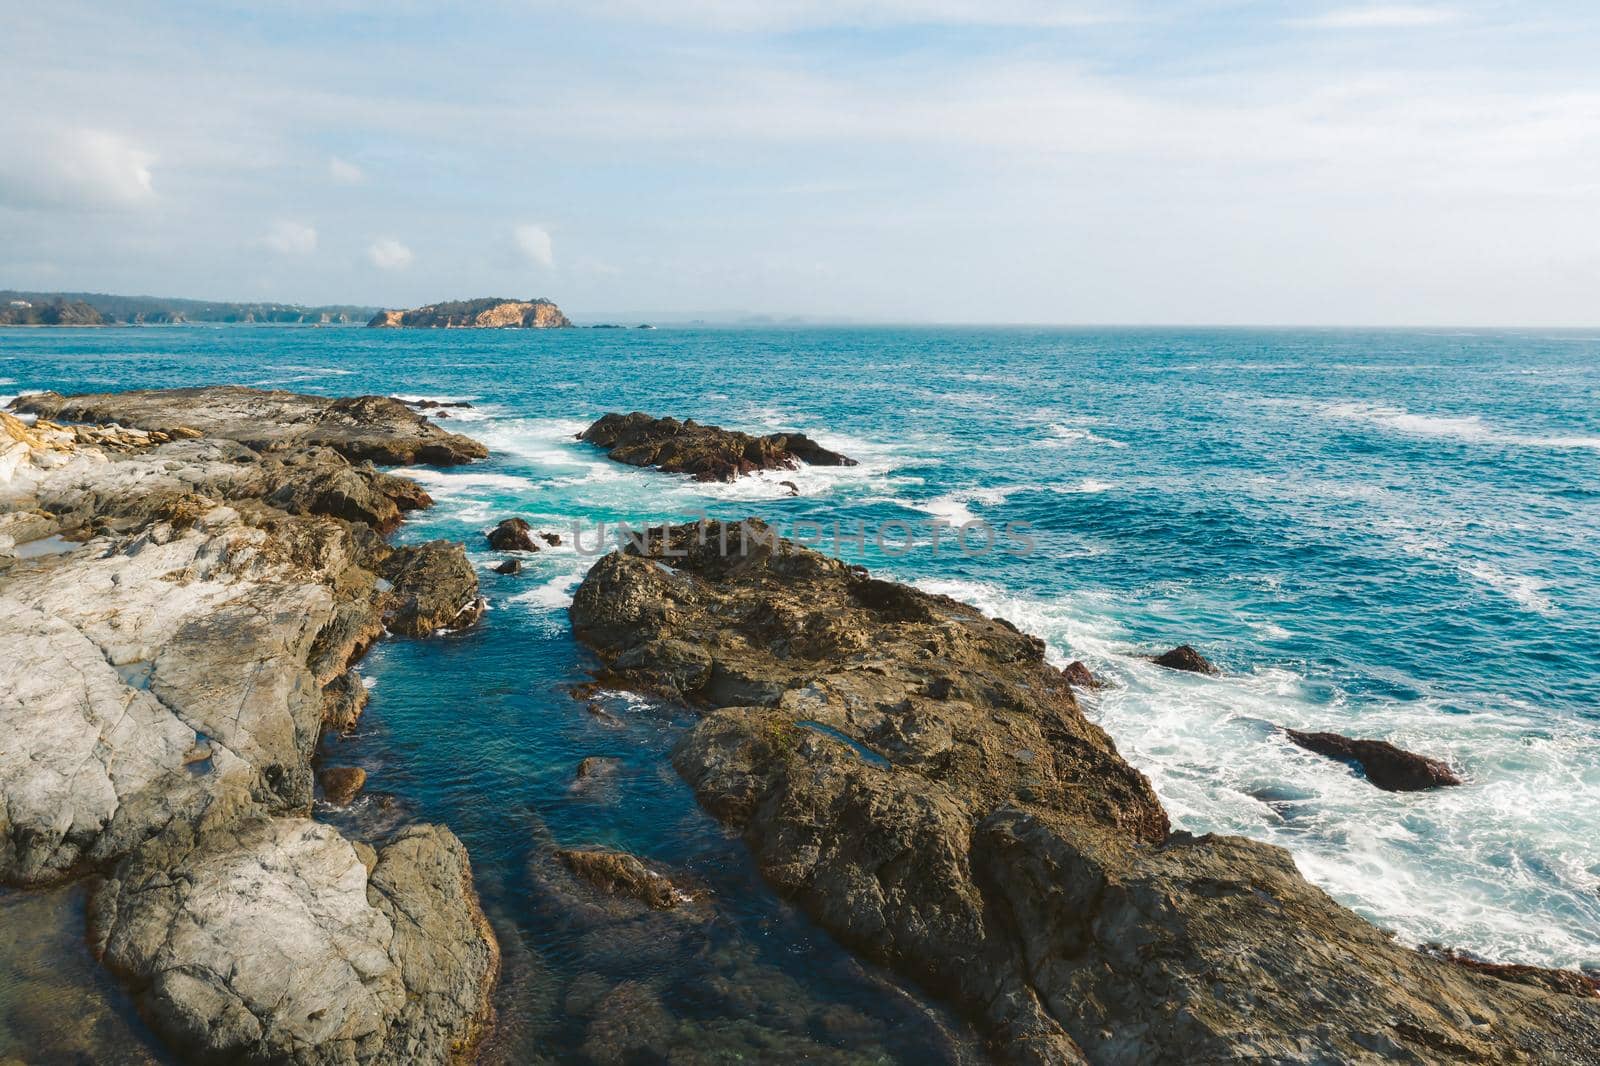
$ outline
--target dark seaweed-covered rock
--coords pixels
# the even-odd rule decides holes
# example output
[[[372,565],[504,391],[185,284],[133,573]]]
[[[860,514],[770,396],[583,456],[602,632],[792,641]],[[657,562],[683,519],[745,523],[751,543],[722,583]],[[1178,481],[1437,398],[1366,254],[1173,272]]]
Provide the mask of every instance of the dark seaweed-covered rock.
[[[526,520],[518,517],[503,519],[486,536],[491,548],[501,551],[513,551],[536,552],[540,549],[534,541],[530,525]]]
[[[1151,660],[1158,665],[1174,670],[1213,675],[1217,675],[1221,672],[1193,647],[1185,643]]]
[[[1375,786],[1388,791],[1414,791],[1462,784],[1461,780],[1444,762],[1404,750],[1384,741],[1351,738],[1332,732],[1303,732],[1287,728],[1282,731],[1295,744],[1322,755],[1355,764]]]
[[[634,466],[654,467],[666,472],[690,474],[699,481],[732,481],[743,475],[769,469],[793,469],[803,462],[813,465],[852,466],[856,461],[825,448],[800,433],[777,433],[760,437],[707,425],[635,412],[630,414],[608,413],[588,427],[578,438],[604,449],[611,459]]]
[[[1404,947],[1306,882],[1285,850],[1242,838],[1173,833],[1149,784],[1082,713],[1062,672],[1045,662],[1043,643],[954,600],[880,580],[811,551],[762,535],[745,553],[720,551],[720,524],[659,529],[647,544],[599,559],[574,596],[573,631],[600,656],[609,681],[659,689],[665,674],[702,718],[674,750],[673,763],[707,810],[743,835],[765,877],[847,945],[922,982],[960,1006],[986,1031],[1003,1061],[1035,1063],[1122,1063],[1414,1061],[1600,1061],[1600,1003],[1503,981]],[[688,672],[682,646],[693,645],[709,663]]]

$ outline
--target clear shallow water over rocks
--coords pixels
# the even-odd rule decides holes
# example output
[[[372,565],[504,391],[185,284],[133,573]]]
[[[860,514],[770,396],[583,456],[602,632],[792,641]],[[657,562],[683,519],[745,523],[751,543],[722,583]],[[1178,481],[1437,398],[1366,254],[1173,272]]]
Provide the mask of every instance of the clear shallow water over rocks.
[[[0,392],[93,390],[229,382],[343,395],[370,392],[471,400],[439,422],[488,443],[492,458],[464,469],[410,468],[439,504],[401,529],[402,540],[464,539],[491,605],[481,629],[439,641],[384,644],[362,665],[374,697],[361,730],[336,756],[369,770],[368,795],[329,819],[377,822],[411,814],[448,823],[465,841],[507,957],[498,1055],[633,1040],[601,1020],[640,1017],[658,1042],[719,1032],[731,1047],[851,1048],[863,1056],[964,1055],[961,1030],[851,960],[758,885],[744,851],[702,815],[664,758],[682,723],[670,707],[603,694],[595,711],[568,691],[590,665],[571,640],[564,608],[590,560],[571,549],[570,523],[757,514],[776,523],[1029,522],[1033,554],[882,553],[869,537],[842,553],[882,573],[966,600],[1044,638],[1059,663],[1080,659],[1113,683],[1088,709],[1151,780],[1179,828],[1242,833],[1288,846],[1309,878],[1407,942],[1437,940],[1496,959],[1562,966],[1600,965],[1600,668],[1589,649],[1600,614],[1600,336],[1578,333],[1201,331],[817,330],[406,334],[341,330],[176,328],[0,334]],[[860,461],[856,468],[809,468],[709,485],[611,463],[572,436],[604,411],[639,409],[756,432],[798,429]],[[708,891],[703,917],[569,916],[561,888],[528,875],[544,848],[619,846]],[[1376,737],[1449,760],[1467,784],[1444,792],[1393,795],[1286,741],[1263,723]],[[497,576],[482,532],[512,513],[563,534],[564,545],[526,558],[520,576]],[[1141,656],[1189,641],[1225,670],[1221,679],[1170,673]],[[618,759],[614,775],[575,790],[576,764],[591,754]]]

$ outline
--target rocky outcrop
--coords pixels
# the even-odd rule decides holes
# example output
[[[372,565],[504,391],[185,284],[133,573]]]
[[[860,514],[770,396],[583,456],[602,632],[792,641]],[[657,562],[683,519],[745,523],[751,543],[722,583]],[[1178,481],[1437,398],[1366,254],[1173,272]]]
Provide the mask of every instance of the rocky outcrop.
[[[12,410],[59,421],[105,424],[237,442],[264,454],[298,445],[328,447],[352,461],[394,465],[422,463],[451,465],[487,456],[487,449],[475,440],[442,430],[398,400],[386,397],[364,396],[339,399],[231,386],[203,387],[62,396],[51,392],[23,396],[12,404]]]
[[[501,520],[486,536],[490,547],[500,551],[516,551],[535,552],[539,550],[538,544],[534,541],[531,527],[527,521],[516,517]]]
[[[498,954],[475,900],[465,850],[448,829],[415,826],[377,851],[349,842],[331,827],[300,818],[256,818],[203,831],[157,837],[136,851],[95,893],[91,907],[91,945],[107,966],[130,986],[152,1027],[183,1055],[205,1061],[323,1063],[447,1062],[458,1056],[488,1019],[487,995],[498,969]]]
[[[1220,675],[1218,668],[1191,646],[1184,644],[1151,659],[1155,664],[1173,670],[1211,675]]]
[[[703,717],[673,753],[674,764],[712,814],[740,831],[768,879],[844,942],[943,993],[979,1022],[1007,1061],[1121,1063],[1400,1061],[1564,1062],[1600,1060],[1600,1001],[1502,981],[1400,945],[1302,879],[1286,850],[1239,838],[1173,833],[1149,784],[1080,712],[1067,679],[1045,661],[1043,643],[956,601],[888,582],[772,537],[755,522],[741,555],[738,529],[720,551],[723,528],[714,523],[655,531],[645,558],[635,549],[599,560],[577,591],[571,611],[575,633],[602,659],[605,683],[680,693]]]
[[[1389,791],[1414,791],[1462,784],[1461,780],[1445,762],[1403,750],[1387,742],[1364,739],[1354,739],[1332,732],[1303,732],[1286,728],[1282,731],[1292,742],[1306,749],[1359,767],[1368,780],[1377,787]]]
[[[327,1062],[445,1061],[465,1048],[485,1015],[495,944],[477,909],[463,851],[445,829],[410,829],[378,851],[304,819],[313,807],[312,757],[322,732],[352,727],[366,699],[352,664],[390,624],[419,630],[477,600],[475,577],[459,545],[394,550],[378,532],[428,498],[415,483],[351,459],[338,444],[308,440],[337,406],[344,436],[369,454],[406,454],[434,430],[376,408],[363,426],[362,404],[232,390],[224,407],[201,405],[205,431],[184,424],[168,393],[99,398],[82,406],[48,396],[41,405],[121,425],[64,426],[42,418],[30,426],[0,413],[0,881],[32,887],[91,873],[105,882],[92,896],[96,948],[131,987],[154,1027],[187,1055],[220,1061]],[[251,409],[306,419],[288,426],[247,424]],[[209,434],[217,425],[237,429],[253,443]]]
[[[459,543],[442,540],[396,549],[381,564],[382,575],[392,585],[385,617],[388,628],[395,633],[411,636],[425,636],[444,629],[457,630],[476,624],[486,608],[486,602],[479,594],[476,573]]]
[[[573,325],[553,302],[543,299],[524,301],[496,298],[482,298],[464,301],[450,301],[407,310],[382,310],[367,323],[370,328],[569,328]]]
[[[665,472],[690,474],[698,481],[732,481],[743,475],[769,469],[794,469],[802,463],[831,466],[854,466],[856,461],[825,448],[800,433],[777,433],[760,437],[707,425],[635,412],[630,414],[608,413],[589,426],[578,438],[602,448],[611,459],[634,466],[657,468]]]

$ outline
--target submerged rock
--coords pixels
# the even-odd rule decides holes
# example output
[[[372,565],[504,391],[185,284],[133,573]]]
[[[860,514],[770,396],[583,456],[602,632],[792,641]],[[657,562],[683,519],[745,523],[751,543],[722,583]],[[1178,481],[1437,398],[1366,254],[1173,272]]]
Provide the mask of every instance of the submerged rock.
[[[611,459],[634,466],[657,468],[665,472],[690,474],[698,481],[732,481],[743,475],[769,469],[793,469],[803,462],[813,465],[854,466],[856,461],[825,448],[800,433],[777,433],[760,437],[707,425],[635,412],[628,414],[608,413],[592,424],[577,438],[602,448]]]
[[[677,889],[668,878],[651,870],[640,859],[625,853],[602,849],[565,849],[557,852],[557,857],[581,879],[608,893],[636,900],[658,910],[670,909],[690,898]]]
[[[1219,675],[1220,671],[1193,647],[1185,644],[1152,659],[1155,664],[1174,670],[1198,673],[1209,675]]]
[[[1600,1057],[1600,1004],[1492,979],[1402,946],[1306,882],[1281,848],[1238,838],[1173,833],[1149,784],[1081,712],[1062,673],[1045,663],[1043,643],[954,600],[872,578],[860,570],[779,540],[723,555],[715,523],[656,531],[651,557],[616,552],[598,561],[577,591],[571,611],[575,634],[597,652],[615,682],[672,675],[703,718],[675,749],[672,760],[708,811],[742,833],[765,877],[847,945],[924,983],[965,1009],[1005,1061],[1185,1063],[1204,1061],[1593,1061]],[[680,644],[701,648],[710,668],[684,674]]]
[[[515,551],[536,552],[540,549],[533,539],[531,527],[524,519],[513,517],[502,520],[486,536],[491,548],[502,551]]]
[[[1282,731],[1294,743],[1311,751],[1339,760],[1354,763],[1375,786],[1388,791],[1413,791],[1462,784],[1461,780],[1445,762],[1410,752],[1383,741],[1354,739],[1332,732],[1303,732],[1286,728]]]

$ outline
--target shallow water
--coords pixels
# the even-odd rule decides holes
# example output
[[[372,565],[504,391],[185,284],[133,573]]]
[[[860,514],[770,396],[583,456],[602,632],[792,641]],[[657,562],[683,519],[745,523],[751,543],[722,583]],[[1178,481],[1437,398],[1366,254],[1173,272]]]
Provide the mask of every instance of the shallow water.
[[[501,1012],[513,1021],[492,1051],[506,1058],[581,1048],[599,996],[627,976],[666,1006],[672,1040],[759,1056],[759,1048],[851,1048],[867,1058],[965,1054],[960,1037],[775,901],[754,876],[743,850],[702,815],[663,757],[683,723],[673,709],[614,695],[599,718],[568,691],[589,664],[572,642],[564,609],[590,560],[573,549],[572,522],[633,521],[710,514],[842,525],[837,554],[999,614],[1046,639],[1056,660],[1081,659],[1116,683],[1086,705],[1154,784],[1180,828],[1243,833],[1287,846],[1310,879],[1410,943],[1437,940],[1499,960],[1600,967],[1600,663],[1593,654],[1600,590],[1600,336],[1559,332],[794,329],[491,333],[188,327],[0,334],[0,374],[8,388],[78,390],[234,382],[336,394],[380,392],[472,401],[439,422],[486,441],[494,456],[465,470],[410,469],[439,502],[400,534],[466,540],[493,608],[477,632],[380,646],[362,667],[375,686],[363,730],[334,755],[367,766],[374,794],[340,817],[371,827],[403,815],[445,820],[465,839],[509,959]],[[597,414],[616,409],[678,414],[752,430],[801,429],[863,462],[708,485],[613,464],[571,437]],[[697,931],[565,929],[530,870],[550,842],[624,846],[707,888],[714,912]],[[1452,761],[1467,786],[1419,795],[1380,792],[1341,765],[1288,745],[1267,723],[1380,737]],[[1029,523],[1033,553],[972,556],[925,544],[932,520]],[[568,542],[529,559],[520,577],[492,575],[482,531],[514,513]],[[1225,667],[1219,679],[1164,672],[1140,656],[1187,640]],[[893,529],[884,549],[850,531],[894,519],[919,526],[924,544],[902,555]],[[573,768],[587,754],[621,760],[610,781],[574,791]],[[753,1002],[772,1015],[743,1023]]]

